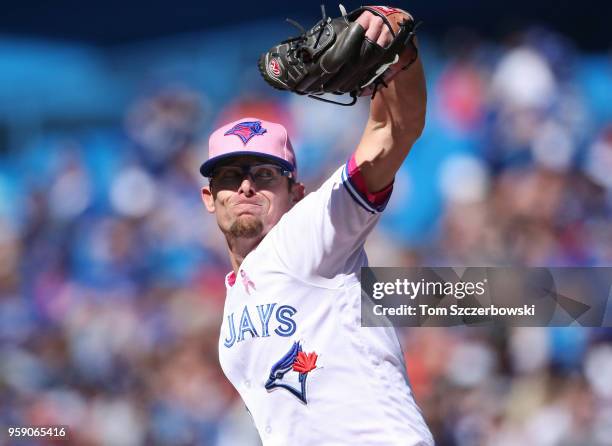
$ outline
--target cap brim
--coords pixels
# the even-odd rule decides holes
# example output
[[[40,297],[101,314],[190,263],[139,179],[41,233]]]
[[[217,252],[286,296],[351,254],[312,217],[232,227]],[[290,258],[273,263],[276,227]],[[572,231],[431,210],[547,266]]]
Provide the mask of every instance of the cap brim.
[[[216,156],[203,163],[200,168],[200,173],[205,177],[210,177],[214,169],[219,162],[240,156],[254,156],[268,159],[280,165],[289,171],[294,172],[295,168],[291,163],[286,160],[276,156],[264,153],[249,151],[236,151]]]

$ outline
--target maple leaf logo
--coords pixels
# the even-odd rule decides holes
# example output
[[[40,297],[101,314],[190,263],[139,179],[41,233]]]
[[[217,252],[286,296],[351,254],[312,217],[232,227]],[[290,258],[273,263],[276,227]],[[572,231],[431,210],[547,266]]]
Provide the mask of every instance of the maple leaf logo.
[[[293,364],[293,370],[302,373],[307,373],[316,368],[316,363],[318,356],[315,352],[312,352],[307,354],[302,351],[299,351],[295,360]]]

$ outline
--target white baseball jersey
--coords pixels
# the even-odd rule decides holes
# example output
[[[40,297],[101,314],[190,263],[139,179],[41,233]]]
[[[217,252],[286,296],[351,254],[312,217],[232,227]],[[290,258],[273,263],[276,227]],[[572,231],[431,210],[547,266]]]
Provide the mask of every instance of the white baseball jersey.
[[[243,261],[237,275],[232,272],[226,277],[227,295],[219,345],[220,361],[225,374],[239,392],[249,411],[265,446],[336,445],[433,445],[433,439],[415,402],[408,381],[402,352],[394,329],[386,327],[366,328],[360,326],[360,267],[368,265],[363,243],[375,225],[390,194],[391,187],[380,197],[366,194],[362,179],[352,159],[338,170],[316,191],[308,195],[290,210]]]

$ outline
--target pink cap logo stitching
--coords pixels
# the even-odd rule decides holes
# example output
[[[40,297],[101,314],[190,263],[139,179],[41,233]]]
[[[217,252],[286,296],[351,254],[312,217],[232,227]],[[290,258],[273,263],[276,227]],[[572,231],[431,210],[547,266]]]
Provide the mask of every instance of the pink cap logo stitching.
[[[239,123],[223,134],[226,136],[231,135],[235,135],[239,137],[242,141],[245,146],[252,137],[258,135],[262,135],[268,131],[261,126],[261,121],[245,121],[240,123]]]

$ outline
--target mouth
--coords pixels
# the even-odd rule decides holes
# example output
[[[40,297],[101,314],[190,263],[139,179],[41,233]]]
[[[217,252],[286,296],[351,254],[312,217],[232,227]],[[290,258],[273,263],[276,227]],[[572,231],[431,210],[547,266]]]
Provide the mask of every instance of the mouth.
[[[232,207],[238,215],[259,213],[262,207],[260,204],[249,202],[238,202],[232,206]]]

